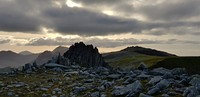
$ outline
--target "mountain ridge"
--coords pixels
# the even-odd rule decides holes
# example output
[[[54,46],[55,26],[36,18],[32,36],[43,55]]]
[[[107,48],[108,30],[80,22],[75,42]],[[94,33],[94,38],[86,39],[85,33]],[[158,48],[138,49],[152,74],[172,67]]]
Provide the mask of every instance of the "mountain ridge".
[[[162,57],[167,56],[176,56],[178,55],[167,53],[169,52],[166,52],[154,49],[142,47],[140,46],[130,46],[132,47],[128,47],[124,49],[121,50],[123,51],[127,51],[134,52],[147,55],[158,56],[164,56]]]
[[[23,55],[16,53],[12,51],[0,51],[0,66],[3,67],[8,67],[9,66],[14,67],[22,65],[24,65],[24,64],[29,62],[33,60],[37,55],[38,54],[27,55]]]
[[[26,55],[28,55],[35,54],[31,52],[26,50],[27,51],[22,51],[17,54]]]
[[[131,46],[115,52],[111,52],[102,54],[103,57],[107,63],[111,64],[111,66],[118,67],[125,67],[123,66],[133,67],[137,66],[140,62],[144,62],[151,65],[148,66],[151,66],[160,61],[161,61],[167,57],[172,57],[176,56],[176,55],[161,51],[154,49],[147,48],[138,46]],[[0,65],[2,67],[12,66],[16,66],[23,65],[27,63],[33,63],[34,61],[39,65],[41,65],[47,62],[53,58],[51,57],[56,57],[60,54],[62,55],[70,48],[62,46],[59,46],[54,49],[55,50],[49,51],[45,51],[41,53],[37,54],[34,54],[34,58],[33,56],[31,60],[30,57],[33,55],[21,55],[17,53],[10,51],[1,51],[0,53]],[[28,57],[28,61],[21,62],[21,61],[20,60],[24,60],[27,56]],[[1,53],[10,53],[7,55],[1,55]],[[11,59],[15,61],[13,61],[7,60],[9,59]],[[1,64],[1,63],[5,63],[8,62],[7,64]],[[16,61],[14,60],[18,60],[19,61]],[[3,58],[1,58],[1,57],[5,57]],[[10,63],[13,62],[15,63]],[[2,62],[3,61],[5,62]]]
[[[149,67],[162,60],[166,58],[167,57],[172,57],[176,56],[176,55],[161,51],[154,49],[147,48],[138,46],[130,46],[132,47],[128,47],[123,49],[119,51],[107,53],[104,53],[103,56],[106,62],[107,62],[113,67],[130,68],[134,68],[138,66],[141,62],[144,62],[149,65]]]
[[[46,62],[43,61],[50,60],[51,58],[50,57],[56,56],[58,56],[59,52],[60,49],[60,53],[64,53],[65,51],[62,49],[66,48],[67,51],[68,49],[68,48],[63,46],[59,46],[54,49],[55,50],[49,51],[52,53],[53,51],[54,54],[51,55],[52,54],[48,54],[52,56],[48,57],[48,58],[45,59],[47,60],[42,61],[43,59],[45,57],[39,57],[38,59],[38,56],[46,56],[44,55],[40,55],[43,54],[47,54],[45,53],[46,51],[39,53],[26,54],[18,53],[15,52],[10,50],[6,51],[2,50],[4,51],[0,51],[0,68],[9,67],[16,67],[21,66],[27,63],[31,63],[35,61],[37,61],[42,64]],[[29,52],[31,51],[26,51]],[[42,59],[42,60],[38,60],[41,59]]]

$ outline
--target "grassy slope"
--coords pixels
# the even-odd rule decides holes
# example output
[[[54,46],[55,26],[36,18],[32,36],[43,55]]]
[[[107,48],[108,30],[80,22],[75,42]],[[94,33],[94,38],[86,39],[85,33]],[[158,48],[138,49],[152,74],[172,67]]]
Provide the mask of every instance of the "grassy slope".
[[[200,74],[200,57],[170,57],[172,58],[167,58],[157,63],[156,65],[152,66],[152,68],[160,67],[164,67],[170,69],[176,68],[178,67],[182,68],[186,68],[187,71],[191,74],[196,74],[196,73]]]
[[[141,62],[143,62],[149,66],[150,68],[153,64],[154,66],[157,62],[161,61],[166,58],[170,57],[174,57],[177,55],[171,54],[166,52],[153,49],[147,48],[136,46],[131,46],[133,47],[128,47],[122,50],[117,52],[113,52],[105,54],[103,54],[103,56],[106,62],[110,64],[109,65],[115,68],[117,67],[126,68],[132,68],[132,67],[134,68],[138,66]]]
[[[134,68],[138,66],[139,64],[139,63],[143,62],[147,64],[148,64],[149,67],[153,65],[159,61],[160,61],[166,58],[167,57],[151,56],[142,54],[134,53],[136,52],[123,51],[119,51],[121,52],[116,52],[108,53],[103,55],[106,62],[110,64],[108,65],[110,65],[115,68],[115,67],[126,68]]]
[[[125,51],[118,51],[120,52],[115,52],[104,54],[103,56],[106,62],[111,66],[115,68],[119,67],[122,68],[134,68],[138,66],[141,62],[143,62],[149,66],[147,67],[153,68],[162,67],[170,69],[177,68],[186,68],[189,74],[200,74],[200,57],[167,57],[151,56],[137,53],[133,52]]]

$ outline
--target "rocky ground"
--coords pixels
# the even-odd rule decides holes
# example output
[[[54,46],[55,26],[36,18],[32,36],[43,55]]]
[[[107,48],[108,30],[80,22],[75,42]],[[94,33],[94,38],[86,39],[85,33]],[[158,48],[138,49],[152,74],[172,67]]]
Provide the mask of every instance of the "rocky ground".
[[[59,68],[47,69],[38,69],[34,71],[26,73],[20,72],[0,76],[0,97],[6,97],[8,96],[13,97],[72,97],[110,97],[114,96],[121,97],[165,97],[173,96],[178,97],[195,97],[200,95],[200,76],[196,75],[188,76],[184,68],[177,68],[170,70],[163,68],[157,68],[149,71],[145,64],[141,64],[137,69],[129,70],[119,70],[121,69],[114,70],[110,70],[104,67],[86,68],[74,65],[64,69]]]

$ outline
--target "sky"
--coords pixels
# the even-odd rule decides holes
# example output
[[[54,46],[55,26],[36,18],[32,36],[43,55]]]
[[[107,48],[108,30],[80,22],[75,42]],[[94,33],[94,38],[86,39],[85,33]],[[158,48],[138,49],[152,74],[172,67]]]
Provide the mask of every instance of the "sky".
[[[26,50],[37,53],[46,50],[51,50],[60,45],[69,46],[77,42],[83,41],[87,44],[92,44],[100,49],[101,52],[108,52],[120,50],[128,46],[135,46],[137,45],[160,50],[182,56],[200,56],[200,10],[200,0],[0,0],[0,50],[11,50],[17,52]]]

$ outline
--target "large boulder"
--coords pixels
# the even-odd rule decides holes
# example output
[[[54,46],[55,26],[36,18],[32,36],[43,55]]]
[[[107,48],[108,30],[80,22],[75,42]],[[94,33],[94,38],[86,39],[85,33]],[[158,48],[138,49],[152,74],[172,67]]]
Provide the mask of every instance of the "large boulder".
[[[73,92],[76,94],[80,92],[82,92],[88,89],[85,88],[87,87],[82,87],[84,86],[80,87],[75,87],[73,88]]]
[[[141,81],[136,80],[134,83],[126,85],[127,86],[118,86],[114,87],[113,92],[112,90],[112,95],[115,96],[125,96],[126,95],[128,97],[136,96],[136,94],[140,93],[143,89],[143,87],[141,83],[139,82]]]
[[[90,97],[101,97],[101,93],[99,92],[94,92],[90,94]]]
[[[109,77],[107,78],[112,79],[118,79],[122,76],[119,74],[112,74],[107,76]]]
[[[87,67],[96,67],[101,66],[105,67],[108,66],[104,60],[103,59],[102,55],[99,53],[97,48],[95,47],[92,46],[94,45],[86,45],[82,42],[78,43],[76,43],[70,47],[68,51],[65,54],[64,52],[64,57],[69,59],[71,63],[72,62],[73,62],[80,65],[80,66]]]
[[[161,67],[160,68],[156,68],[150,71],[150,74],[157,76],[158,75],[164,76],[163,75],[169,72],[171,72],[171,71],[165,68]]]
[[[200,84],[200,77],[193,77],[189,83],[191,85],[195,86],[199,86]]]
[[[160,76],[154,76],[154,77],[150,79],[150,81],[146,84],[150,85],[154,85],[161,81],[162,79],[162,77]]]
[[[195,97],[199,95],[200,95],[200,92],[197,87],[191,86],[189,87],[187,87],[183,94],[184,97]]]
[[[154,96],[147,95],[143,93],[140,93],[139,97],[152,97]]]
[[[168,81],[165,79],[162,80],[154,86],[158,88],[161,90],[166,88],[170,85],[169,81]]]
[[[139,63],[141,64],[137,67],[139,69],[137,70],[147,71],[148,69],[147,65],[146,64],[142,62],[143,63]]]
[[[184,68],[175,68],[171,70],[172,74],[175,75],[179,75],[186,74],[186,69]]]
[[[34,61],[33,65],[29,63],[25,64],[22,68],[22,71],[26,73],[32,73],[33,71],[37,71],[38,67],[39,68],[35,62]]]
[[[163,90],[167,88],[170,84],[166,79],[164,79],[162,80],[150,89],[147,93],[147,94],[152,95],[160,91],[161,90]]]

